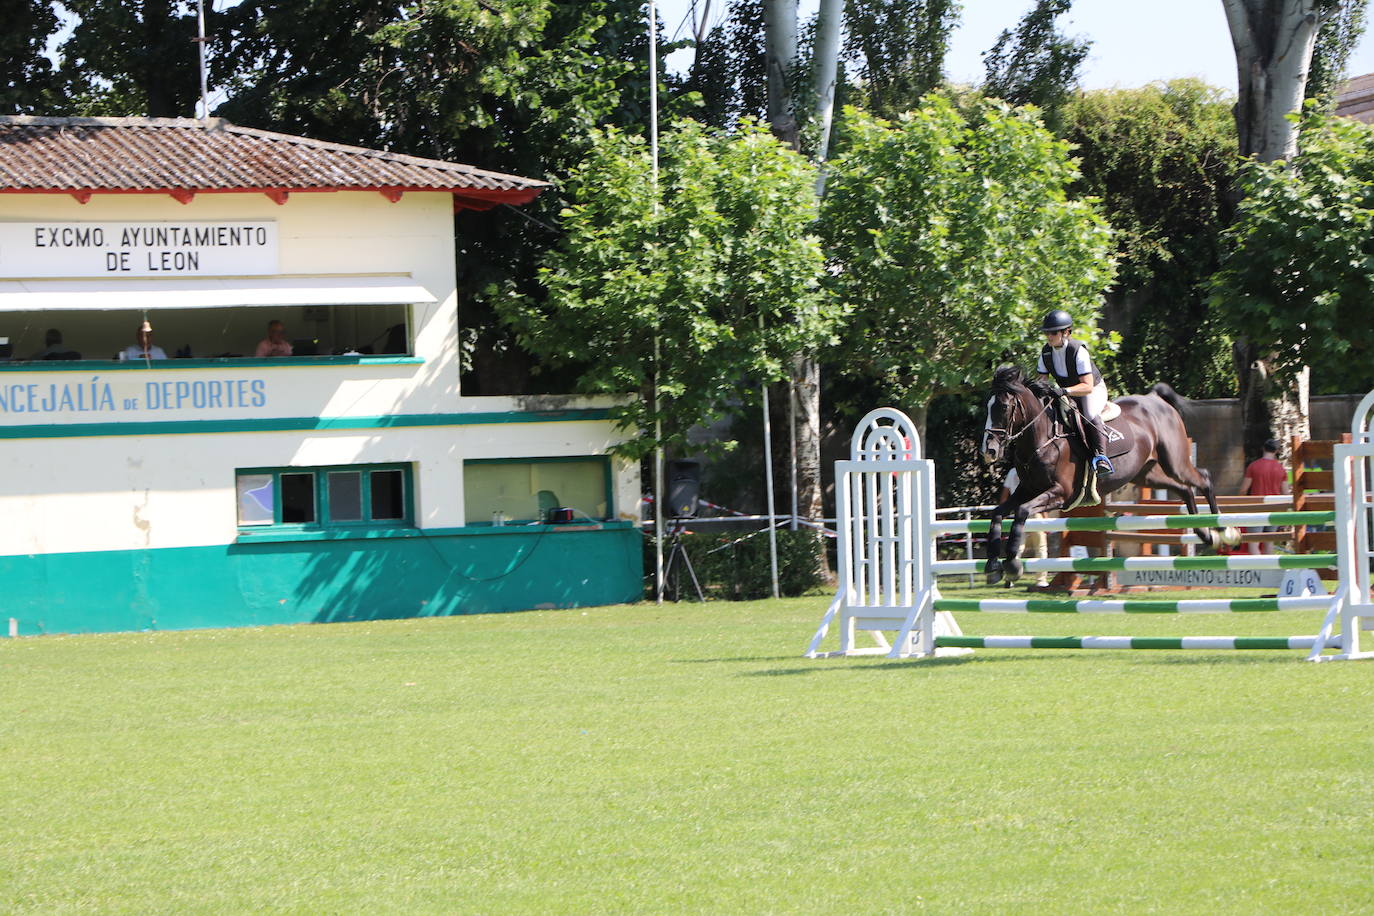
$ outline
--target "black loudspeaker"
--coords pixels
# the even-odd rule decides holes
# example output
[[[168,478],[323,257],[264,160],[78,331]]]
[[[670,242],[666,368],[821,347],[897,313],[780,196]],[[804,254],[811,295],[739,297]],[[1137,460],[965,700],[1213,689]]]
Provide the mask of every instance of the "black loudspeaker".
[[[667,516],[675,518],[690,518],[696,515],[698,507],[701,467],[700,462],[688,460],[676,460],[668,462],[668,476],[667,499],[665,507]]]

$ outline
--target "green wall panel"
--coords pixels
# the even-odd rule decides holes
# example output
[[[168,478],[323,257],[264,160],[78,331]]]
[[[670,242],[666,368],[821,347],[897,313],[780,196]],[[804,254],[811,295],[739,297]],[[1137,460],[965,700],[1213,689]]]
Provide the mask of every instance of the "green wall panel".
[[[0,557],[0,577],[5,593],[0,632],[8,633],[8,617],[19,620],[19,635],[199,628],[417,617],[613,604],[638,600],[642,593],[641,534],[629,525],[589,531],[569,531],[541,525],[527,533],[467,531],[434,536],[297,542],[244,543],[226,546]]]

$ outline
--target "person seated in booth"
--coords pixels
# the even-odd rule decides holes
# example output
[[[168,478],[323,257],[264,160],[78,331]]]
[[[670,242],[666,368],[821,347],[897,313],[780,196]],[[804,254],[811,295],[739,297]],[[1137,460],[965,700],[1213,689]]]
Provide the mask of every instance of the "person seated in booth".
[[[45,345],[44,349],[34,354],[30,359],[37,360],[49,360],[80,359],[80,354],[63,344],[63,336],[61,330],[54,328],[49,328],[45,333]]]
[[[137,343],[126,348],[117,354],[118,360],[163,360],[167,359],[165,352],[159,347],[152,343],[152,328],[150,323],[145,320],[136,331],[136,339]]]
[[[255,358],[284,357],[293,356],[293,345],[285,338],[285,327],[282,321],[276,319],[269,321],[267,328],[267,337],[258,343],[255,353]]]

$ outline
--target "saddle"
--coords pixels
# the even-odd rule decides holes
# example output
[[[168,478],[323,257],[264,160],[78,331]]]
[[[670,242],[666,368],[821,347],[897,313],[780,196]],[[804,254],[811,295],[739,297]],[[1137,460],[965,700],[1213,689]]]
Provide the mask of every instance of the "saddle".
[[[1083,427],[1086,418],[1069,397],[1056,398],[1055,409],[1055,420],[1065,431],[1074,445],[1086,454],[1087,440]],[[1104,432],[1103,439],[1105,452],[1108,458],[1115,458],[1130,451],[1132,444],[1127,434],[1109,425],[1111,421],[1118,419],[1121,414],[1121,408],[1116,403],[1109,401],[1102,411],[1099,418],[1101,427]]]

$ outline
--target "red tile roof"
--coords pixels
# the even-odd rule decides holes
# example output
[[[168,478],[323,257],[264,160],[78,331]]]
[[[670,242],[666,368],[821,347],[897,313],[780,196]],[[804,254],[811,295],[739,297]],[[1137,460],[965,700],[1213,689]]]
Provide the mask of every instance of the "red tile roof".
[[[1337,88],[1337,105],[1335,115],[1348,117],[1367,123],[1374,123],[1374,74],[1367,74],[1349,79]]]
[[[332,143],[235,126],[221,119],[71,118],[0,116],[0,193],[71,193],[82,199],[93,193],[169,193],[183,200],[195,193],[261,191],[284,201],[283,191],[377,190],[389,196],[409,191],[450,191],[458,208],[486,209],[501,203],[527,203],[548,186],[545,182],[484,170],[466,165]]]

